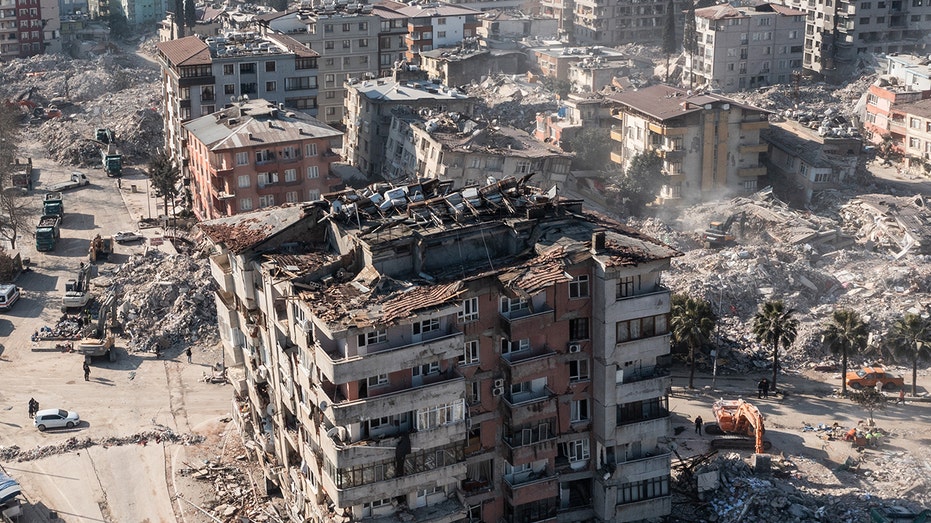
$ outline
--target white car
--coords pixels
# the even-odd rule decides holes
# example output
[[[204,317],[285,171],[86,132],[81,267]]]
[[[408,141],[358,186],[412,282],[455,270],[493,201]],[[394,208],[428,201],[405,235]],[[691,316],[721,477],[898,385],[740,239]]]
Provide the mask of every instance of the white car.
[[[80,419],[78,413],[61,409],[48,409],[37,411],[33,422],[40,432],[50,428],[72,428],[76,426],[80,423]]]
[[[136,232],[120,231],[114,235],[114,240],[119,243],[125,243],[143,240],[145,238]]]

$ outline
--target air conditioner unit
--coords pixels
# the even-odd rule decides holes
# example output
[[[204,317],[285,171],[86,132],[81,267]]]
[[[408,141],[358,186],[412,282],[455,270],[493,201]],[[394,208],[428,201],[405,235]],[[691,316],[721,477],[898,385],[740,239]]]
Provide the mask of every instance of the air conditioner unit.
[[[497,388],[503,388],[504,386],[504,379],[495,379],[494,383],[494,387]]]
[[[493,396],[496,397],[502,396],[504,392],[504,388],[502,387],[495,387],[492,392]]]
[[[577,353],[581,351],[581,345],[577,343],[573,343],[568,345],[568,352],[571,353]]]

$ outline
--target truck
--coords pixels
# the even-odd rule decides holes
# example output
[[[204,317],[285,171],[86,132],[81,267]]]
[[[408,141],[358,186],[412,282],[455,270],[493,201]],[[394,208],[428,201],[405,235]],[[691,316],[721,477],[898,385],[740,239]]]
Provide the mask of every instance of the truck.
[[[115,308],[116,298],[114,292],[109,292],[102,302],[98,314],[96,323],[91,323],[85,326],[82,338],[77,345],[77,352],[88,358],[106,356],[112,361],[116,361],[118,353],[114,349],[114,337],[112,333],[112,327],[115,320]]]
[[[122,157],[115,145],[111,143],[100,148],[102,167],[105,171],[108,177],[119,177],[122,173]]]
[[[91,241],[89,247],[89,260],[93,263],[102,258],[107,258],[113,251],[113,237],[102,237],[98,233]]]
[[[62,312],[66,312],[70,309],[77,308],[82,308],[86,306],[89,300],[89,280],[92,275],[91,272],[92,267],[96,267],[81,261],[79,270],[76,274],[76,277],[67,281],[65,285],[65,292],[62,299]]]
[[[69,181],[61,182],[50,187],[50,192],[59,192],[87,185],[89,184],[89,180],[85,174],[81,172],[76,171],[71,174]]]
[[[12,186],[27,190],[32,188],[32,181],[33,167],[31,158],[26,158],[22,159],[18,158],[14,158],[10,171],[12,176]]]
[[[874,387],[880,382],[882,388],[887,390],[899,388],[904,386],[904,378],[886,371],[882,367],[876,366],[868,366],[855,371],[849,371],[845,378],[848,386],[854,389],[858,389]]]
[[[56,215],[63,219],[64,212],[63,207],[63,198],[61,192],[50,192],[45,195],[43,203],[43,214],[48,215]]]
[[[57,241],[60,237],[60,230],[61,216],[50,214],[48,215],[43,215],[37,225],[35,233],[36,247],[37,251],[49,251],[54,250]]]

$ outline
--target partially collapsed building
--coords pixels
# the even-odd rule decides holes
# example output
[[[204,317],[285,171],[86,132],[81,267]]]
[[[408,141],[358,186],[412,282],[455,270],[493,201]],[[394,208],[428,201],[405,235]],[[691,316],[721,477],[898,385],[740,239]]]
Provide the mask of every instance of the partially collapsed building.
[[[554,198],[512,176],[490,185],[453,192],[451,183],[437,180],[404,187],[376,186],[326,195],[324,200],[209,221],[199,225],[217,250],[211,259],[220,328],[228,363],[237,374],[237,423],[270,482],[280,487],[297,519],[444,522],[467,521],[634,521],[661,517],[671,512],[669,451],[660,444],[669,432],[668,375],[670,294],[660,278],[678,252],[651,238],[583,210],[581,201]]]

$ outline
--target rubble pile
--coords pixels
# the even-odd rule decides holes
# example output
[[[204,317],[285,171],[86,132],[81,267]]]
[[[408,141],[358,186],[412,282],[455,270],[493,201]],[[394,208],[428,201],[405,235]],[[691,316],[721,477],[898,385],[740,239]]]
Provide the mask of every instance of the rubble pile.
[[[120,298],[117,315],[129,339],[127,350],[154,352],[157,346],[163,351],[179,352],[190,346],[212,347],[219,341],[213,285],[207,260],[180,254],[170,255],[151,249],[144,255],[133,255],[114,275],[111,282]]]
[[[281,515],[272,503],[262,503],[256,491],[256,486],[244,470],[238,466],[224,464],[217,461],[207,460],[198,468],[186,468],[179,471],[180,475],[192,477],[197,480],[211,482],[213,486],[214,499],[209,502],[205,508],[218,518],[228,521],[235,516],[242,520],[259,522],[266,521],[276,521]]]
[[[41,446],[28,450],[24,450],[15,445],[0,448],[0,461],[12,462],[10,461],[25,462],[96,446],[110,447],[132,444],[146,445],[150,442],[159,443],[169,443],[185,445],[195,445],[200,443],[205,439],[197,434],[178,433],[166,427],[161,427],[152,430],[136,433],[130,436],[112,437],[97,439],[88,438],[80,439],[73,437],[60,444]]]
[[[100,165],[100,155],[97,143],[93,141],[95,128],[108,127],[115,131],[118,147],[128,163],[145,162],[154,150],[163,144],[163,125],[159,110],[161,99],[158,70],[155,64],[130,53],[103,55],[94,59],[72,59],[63,55],[49,54],[14,60],[4,64],[1,69],[4,82],[0,89],[0,98],[7,100],[28,100],[42,107],[54,106],[62,111],[62,117],[49,119],[33,118],[37,134],[45,144],[51,157],[60,163],[87,167]]]
[[[840,88],[822,83],[808,84],[803,81],[797,86],[791,83],[765,87],[752,91],[728,93],[727,97],[775,112],[782,112],[786,110],[796,110],[809,111],[815,114],[823,114],[827,109],[832,109],[846,116],[852,116],[857,102],[876,79],[878,74],[867,72]]]
[[[480,83],[467,86],[466,91],[468,95],[476,98],[483,102],[483,107],[477,107],[473,116],[491,120],[497,119],[512,126],[530,132],[534,130],[536,113],[551,113],[557,111],[557,97],[541,83],[531,83],[516,75],[499,74],[489,77]]]

